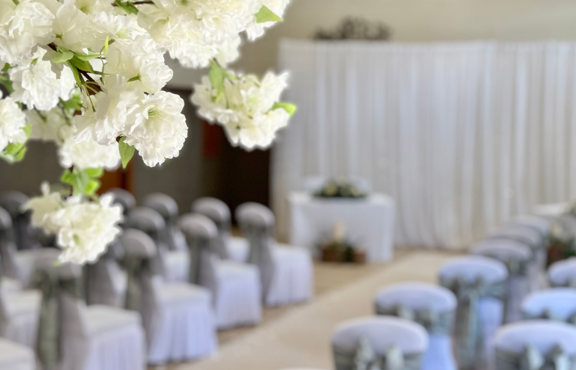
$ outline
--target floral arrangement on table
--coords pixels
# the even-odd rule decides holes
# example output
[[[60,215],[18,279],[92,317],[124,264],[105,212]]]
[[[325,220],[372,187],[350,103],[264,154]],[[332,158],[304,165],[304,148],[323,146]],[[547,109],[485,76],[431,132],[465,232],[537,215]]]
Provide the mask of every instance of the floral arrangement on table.
[[[261,37],[267,29],[281,20],[289,0],[1,0],[0,8],[0,157],[11,163],[23,160],[28,140],[52,141],[57,146],[59,161],[64,170],[60,179],[66,190],[60,191],[46,184],[42,184],[42,196],[32,198],[26,206],[32,213],[32,224],[56,236],[57,243],[63,250],[59,260],[63,262],[87,263],[96,260],[117,236],[122,218],[120,207],[112,204],[112,198],[96,196],[103,171],[127,166],[136,151],[148,166],[161,165],[165,160],[178,156],[187,136],[187,125],[182,110],[185,104],[180,97],[163,90],[174,74],[164,61],[165,53],[189,68],[209,68],[209,73],[195,86],[191,101],[198,106],[199,116],[223,126],[231,143],[249,150],[269,147],[277,130],[286,126],[295,109],[294,105],[280,101],[280,96],[287,84],[287,74],[267,73],[263,78],[230,70],[226,66],[238,58],[242,38],[252,41]]]
[[[327,262],[338,262],[361,263],[366,263],[366,256],[365,251],[361,249],[355,244],[346,238],[345,235],[343,226],[339,223],[335,223],[333,229],[331,237],[318,244],[321,252],[321,260]]]
[[[344,181],[331,180],[326,182],[322,187],[313,193],[314,197],[329,198],[364,198],[368,195],[359,189],[359,188],[350,182]]]
[[[328,31],[322,30],[317,31],[313,38],[320,40],[369,40],[384,41],[389,39],[391,35],[391,32],[389,28],[385,23],[370,21],[360,18],[352,17],[348,17],[343,19],[339,25],[333,30]]]

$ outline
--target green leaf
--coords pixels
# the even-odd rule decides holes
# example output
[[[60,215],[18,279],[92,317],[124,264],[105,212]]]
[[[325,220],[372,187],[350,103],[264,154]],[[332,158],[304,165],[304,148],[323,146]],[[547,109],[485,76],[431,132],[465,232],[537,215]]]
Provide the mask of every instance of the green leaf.
[[[102,52],[103,55],[106,55],[108,53],[108,49],[110,44],[110,40],[109,35],[107,35],[105,41]]]
[[[92,52],[91,52],[87,54],[75,53],[75,57],[80,60],[88,62],[88,61],[101,57],[101,54]]]
[[[62,106],[67,112],[72,113],[83,110],[82,109],[82,102],[81,98],[78,94],[74,94],[70,99],[65,101],[61,101],[62,105]]]
[[[209,78],[212,86],[217,92],[218,97],[224,94],[224,80],[226,77],[227,73],[216,61],[211,61],[210,64],[211,68],[209,74]]]
[[[122,138],[119,142],[119,150],[121,158],[122,166],[125,169],[130,161],[134,155],[135,149],[132,145],[125,143],[125,138]]]
[[[272,110],[279,109],[283,109],[291,116],[296,112],[297,108],[298,107],[294,104],[286,102],[278,102],[277,104],[276,102],[272,108]]]
[[[79,59],[77,55],[75,55],[69,62],[72,66],[79,70],[85,71],[88,72],[93,72],[93,69],[91,65],[88,60]]]
[[[95,168],[91,169],[87,169],[83,171],[91,178],[99,178],[103,175],[104,171],[102,168]]]
[[[55,63],[64,63],[70,60],[74,57],[74,52],[68,49],[60,47],[57,47],[57,49],[54,55],[52,56],[51,61]]]
[[[94,195],[99,188],[101,184],[100,181],[94,180],[90,180],[84,192],[86,194],[90,196]]]
[[[136,6],[131,2],[130,1],[126,1],[116,0],[114,4],[124,10],[126,13],[131,14],[138,14],[138,10]]]
[[[12,83],[8,74],[6,73],[0,73],[0,84],[6,89],[8,93],[12,93],[14,91]]]
[[[5,148],[3,152],[0,153],[0,157],[7,161],[9,163],[14,163],[22,161],[27,151],[27,147],[25,143],[11,143]]]
[[[255,16],[256,18],[257,23],[274,22],[281,22],[283,19],[277,15],[271,10],[267,7],[263,5]]]

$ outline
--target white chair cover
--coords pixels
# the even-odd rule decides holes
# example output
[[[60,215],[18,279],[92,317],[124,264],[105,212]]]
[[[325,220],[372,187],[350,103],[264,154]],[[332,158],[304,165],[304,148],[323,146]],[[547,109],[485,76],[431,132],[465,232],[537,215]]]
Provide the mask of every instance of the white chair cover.
[[[0,339],[0,369],[5,370],[32,370],[36,369],[35,358],[34,353],[31,349],[4,339]]]
[[[513,224],[507,224],[488,236],[492,239],[508,239],[515,240],[529,247],[532,252],[532,260],[530,264],[529,278],[530,280],[530,290],[535,291],[546,287],[546,281],[545,274],[547,259],[547,235],[543,235],[536,229],[528,226]]]
[[[506,311],[504,315],[504,322],[507,323],[520,320],[522,316],[521,311],[521,303],[524,297],[530,293],[530,282],[529,277],[530,265],[532,261],[532,253],[530,248],[515,240],[497,239],[488,239],[472,247],[471,253],[475,255],[479,255],[495,259],[505,264],[508,270],[507,293],[506,291],[507,299]]]
[[[556,262],[551,265],[548,270],[548,279],[551,287],[569,287],[576,288],[576,256],[568,259]]]
[[[242,325],[255,324],[261,321],[262,312],[260,303],[261,291],[259,273],[255,267],[247,264],[221,260],[212,248],[218,232],[213,222],[207,217],[197,214],[190,214],[182,217],[179,225],[185,236],[190,249],[190,278],[192,283],[196,283],[209,289],[212,294],[213,304],[216,316],[217,327],[221,329]]]
[[[160,214],[152,209],[144,207],[136,207],[129,214],[126,221],[126,226],[140,230],[148,234],[154,241],[157,248],[157,254],[155,259],[156,269],[167,282],[188,282],[189,260],[188,251],[176,250],[171,251],[168,245],[163,241],[162,234],[166,228],[166,223]]]
[[[18,251],[15,244],[12,221],[7,211],[0,207],[0,255],[2,263],[2,270],[5,276],[20,282],[23,287],[29,287],[34,273],[39,264],[43,264],[47,261],[54,261],[58,258],[59,252],[57,249],[49,248],[31,249]]]
[[[494,338],[494,350],[495,354],[494,369],[499,370],[514,370],[518,369],[535,370],[545,369],[572,370],[576,367],[576,328],[568,324],[550,321],[535,320],[510,324],[503,327],[497,332]]]
[[[422,370],[456,370],[456,365],[452,351],[452,342],[451,337],[457,303],[455,296],[450,290],[432,284],[418,283],[401,283],[382,289],[376,294],[375,301],[376,313],[380,315],[396,316],[413,321],[421,325],[428,331],[429,341],[428,348],[422,359]]]
[[[166,244],[171,251],[181,251],[188,252],[188,246],[186,245],[186,241],[182,233],[177,226],[177,222],[179,214],[178,206],[175,200],[166,194],[158,193],[154,193],[145,197],[144,200],[143,205],[156,211],[163,217],[166,227],[161,233],[160,237],[164,244]]]
[[[204,215],[213,221],[217,227],[218,233],[215,249],[220,258],[241,262],[247,262],[249,255],[249,243],[245,238],[237,237],[231,237],[230,233],[231,221],[231,216],[229,207],[222,201],[218,199],[210,197],[204,197],[196,200],[192,203],[192,212]]]
[[[413,370],[420,369],[421,357],[426,351],[428,346],[428,336],[424,328],[413,322],[395,317],[380,316],[376,317],[357,318],[340,324],[333,333],[331,342],[336,370],[354,370],[360,368],[354,365],[357,358],[358,350],[363,341],[368,344],[380,363],[384,362],[383,370]],[[397,356],[393,350],[399,351],[401,358],[395,361],[390,356]],[[393,367],[394,361],[397,366]]]
[[[522,304],[522,311],[525,318],[530,319],[548,319],[567,322],[576,326],[576,289],[572,288],[552,288],[527,295]]]
[[[551,220],[545,217],[533,215],[525,215],[514,218],[505,224],[514,225],[519,225],[532,228],[540,233],[542,237],[546,238],[551,230],[552,224]]]
[[[286,245],[281,246],[276,243],[272,235],[275,219],[273,213],[265,206],[255,203],[245,203],[238,207],[236,217],[244,234],[248,236],[251,247],[249,261],[259,267],[265,303],[271,306],[295,303],[309,300],[313,295],[313,270],[312,259],[309,249]]]
[[[25,346],[29,348],[34,348],[36,343],[38,322],[40,303],[40,295],[38,291],[32,290],[9,292],[0,289],[0,336],[5,338],[11,341]]]
[[[129,272],[129,279],[134,279],[128,284],[136,284],[130,286],[132,297],[127,297],[127,303],[136,307],[126,307],[138,310],[142,315],[147,336],[148,348],[148,363],[157,365],[175,361],[185,361],[209,355],[216,351],[216,333],[214,316],[212,312],[210,293],[205,289],[185,283],[174,283],[164,284],[148,267],[156,252],[156,248],[152,239],[140,230],[128,229],[121,237],[122,243],[125,247],[127,268]]]
[[[457,360],[459,369],[466,369],[485,370],[492,355],[491,339],[502,323],[502,313],[506,296],[506,284],[508,276],[506,266],[497,260],[480,256],[467,256],[452,259],[441,266],[438,273],[440,284],[452,290],[457,295],[458,303],[455,325],[455,339]]]
[[[57,325],[54,329],[60,333],[55,340],[60,343],[59,370],[124,370],[128,369],[145,370],[145,340],[144,333],[138,313],[105,306],[87,306],[74,294],[65,290],[59,290],[52,284],[56,281],[64,279],[72,282],[80,277],[81,271],[79,267],[71,264],[48,267],[44,276],[52,278],[43,279],[44,288],[42,305],[51,305],[54,301],[50,299],[51,294],[57,294],[59,324],[52,322],[53,317],[47,316],[41,317],[40,327],[52,326]],[[46,339],[39,338],[39,346],[47,343]],[[55,334],[46,330],[50,335]],[[48,320],[47,324],[41,321]],[[51,307],[47,307],[49,312]]]
[[[114,203],[119,205],[123,208],[123,213],[125,216],[129,214],[136,205],[136,201],[133,195],[128,191],[124,189],[118,188],[113,188],[104,194],[111,194],[113,197]]]

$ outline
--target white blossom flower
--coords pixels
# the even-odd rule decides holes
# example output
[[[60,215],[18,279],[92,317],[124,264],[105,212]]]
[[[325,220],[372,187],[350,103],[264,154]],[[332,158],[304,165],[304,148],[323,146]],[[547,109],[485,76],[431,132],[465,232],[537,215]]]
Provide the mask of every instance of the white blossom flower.
[[[276,131],[287,125],[290,115],[284,108],[275,106],[279,101],[281,93],[287,85],[288,74],[276,75],[268,72],[260,82],[255,75],[236,76],[236,78],[226,78],[224,82],[223,91],[219,91],[211,85],[210,80],[206,77],[202,79],[202,83],[195,85],[191,101],[199,107],[198,114],[210,121],[217,121],[224,126],[228,137],[232,144],[244,147],[249,150],[256,148],[266,148],[274,141]]]
[[[122,208],[118,205],[112,205],[112,196],[108,195],[101,198],[99,203],[89,202],[84,202],[78,197],[68,198],[64,207],[52,213],[50,218],[58,223],[59,229],[57,233],[57,243],[63,250],[58,261],[82,264],[96,261],[100,255],[104,253],[107,247],[120,233],[119,223],[122,219]]]
[[[24,130],[26,123],[26,117],[17,104],[12,98],[8,97],[0,99],[0,152],[2,152],[9,143],[24,143],[28,139]]]
[[[76,83],[72,72],[69,67],[62,64],[58,65],[54,65],[48,60],[43,59],[47,51],[42,48],[38,48],[29,64],[17,66],[9,70],[9,74],[13,84],[14,91],[11,95],[14,99],[25,104],[30,108],[35,108],[41,110],[50,110],[58,104],[59,99],[68,100],[71,95]]]
[[[32,0],[20,0],[17,4],[12,1],[4,0],[0,2],[0,60],[15,65],[23,63],[31,58],[36,46],[48,43],[54,36],[52,29],[52,24],[54,16],[46,6],[40,2]]]
[[[141,108],[142,114],[138,116],[136,123],[125,132],[126,139],[126,143],[134,146],[147,166],[155,166],[163,163],[166,159],[176,157],[183,146],[187,135],[187,131],[186,118],[181,112],[184,106],[183,100],[177,95],[167,92],[162,91],[153,95],[148,95],[141,104]]]
[[[64,206],[64,203],[59,192],[51,192],[47,183],[43,183],[41,187],[42,192],[42,196],[32,198],[25,204],[24,209],[32,211],[31,222],[32,226],[43,229],[49,233],[56,233],[59,228],[58,222],[54,223],[53,221],[58,221],[52,219],[52,214]]]
[[[120,157],[118,144],[114,143],[109,145],[102,145],[92,140],[82,141],[77,141],[74,137],[70,137],[60,146],[58,152],[61,166],[67,168],[73,166],[81,170],[93,168],[105,168],[109,170],[113,170],[118,168],[120,164]]]
[[[43,196],[33,198],[25,205],[25,209],[32,210],[32,226],[43,228],[47,232],[56,234],[58,246],[64,250],[59,257],[59,261],[81,264],[94,261],[105,251],[107,246],[116,238],[120,231],[118,225],[122,218],[122,211],[120,206],[112,204],[112,196],[103,196],[99,202],[88,202],[77,196],[63,200],[60,194],[56,192],[50,193],[48,186],[44,183],[42,187]]]
[[[70,128],[61,110],[57,108],[55,108],[49,111],[40,112],[35,110],[28,110],[25,112],[27,120],[31,127],[30,138],[34,140],[51,141],[58,145],[61,145],[69,134]]]

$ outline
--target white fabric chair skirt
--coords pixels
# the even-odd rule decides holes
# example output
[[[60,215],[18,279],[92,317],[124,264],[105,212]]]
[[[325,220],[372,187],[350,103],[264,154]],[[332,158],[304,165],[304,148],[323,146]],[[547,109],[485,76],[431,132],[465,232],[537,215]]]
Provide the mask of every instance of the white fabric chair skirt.
[[[456,370],[456,365],[452,350],[451,330],[457,302],[452,292],[444,288],[432,284],[416,283],[400,283],[380,290],[376,295],[375,300],[376,310],[395,310],[401,306],[400,310],[407,310],[407,314],[411,315],[416,312],[426,310],[433,313],[433,320],[444,313],[451,320],[442,328],[447,330],[444,332],[427,328],[429,340],[428,348],[422,359],[422,370]],[[403,317],[397,313],[385,313],[414,321],[418,323],[418,318]],[[439,322],[431,322],[431,327],[438,326]]]
[[[267,306],[274,306],[290,304],[302,302],[310,300],[313,296],[314,275],[312,257],[308,249],[282,244],[276,244],[272,250],[274,267],[274,273],[268,294],[265,298]]]
[[[250,248],[248,240],[242,237],[232,236],[228,238],[227,245],[227,249],[231,260],[244,263],[248,261],[250,250]]]
[[[260,280],[258,270],[254,266],[242,264],[230,261],[219,260],[217,267],[216,286],[214,296],[214,307],[216,318],[216,326],[220,329],[228,328],[243,325],[251,325],[260,322],[262,316]]]
[[[164,277],[166,282],[188,282],[188,278],[190,267],[190,263],[188,253],[190,253],[186,250],[170,251],[161,252],[164,254],[162,260],[164,264]]]
[[[5,370],[32,370],[36,369],[36,366],[34,353],[31,349],[4,339],[0,339],[0,369]]]
[[[125,370],[129,369],[144,370],[146,366],[145,337],[140,318],[136,312],[121,310],[109,307],[96,305],[83,308],[81,313],[84,327],[72,329],[64,335],[63,354],[64,359],[61,370]]]
[[[507,312],[504,313],[504,318],[503,322],[513,322],[522,319],[521,308],[521,303],[525,296],[530,293],[531,284],[529,276],[532,257],[532,253],[529,247],[513,240],[497,239],[492,240],[488,239],[478,244],[473,247],[471,253],[475,255],[479,255],[495,259],[505,264],[508,268],[507,295]],[[523,271],[515,271],[519,266],[524,266]]]
[[[32,290],[9,293],[4,293],[2,298],[5,306],[7,316],[7,320],[3,337],[11,341],[25,346],[29,348],[35,348],[40,304],[41,296],[39,292]]]
[[[549,357],[556,346],[560,347],[564,355],[573,358],[576,354],[576,329],[574,326],[559,322],[540,320],[531,320],[510,324],[503,327],[497,332],[494,338],[494,350],[495,354],[494,361],[491,368],[498,370],[528,369],[528,367],[509,366],[510,355],[519,359],[528,348],[533,348],[538,356],[543,358]],[[573,361],[566,369],[572,370],[576,365]],[[540,369],[542,365],[534,367],[534,369]],[[545,367],[548,368],[561,369],[554,367]],[[517,360],[516,363],[521,363],[521,360]],[[503,353],[507,354],[505,357]]]
[[[177,362],[186,361],[206,356],[216,352],[217,344],[214,315],[212,310],[210,293],[205,289],[188,284],[163,284],[156,290],[159,294],[158,310],[153,317],[149,317],[155,330],[152,338],[148,338],[148,364],[160,365],[169,362]]]
[[[502,282],[506,282],[508,275],[506,266],[500,262],[494,259],[481,256],[466,256],[452,259],[441,266],[439,270],[439,280],[450,285],[459,280],[467,284],[472,284],[481,278],[485,284],[497,284]],[[488,363],[488,359],[492,357],[492,346],[491,339],[503,322],[503,300],[493,297],[479,297],[476,312],[472,312],[477,318],[482,351],[474,368],[478,370],[485,370]],[[462,306],[458,306],[457,309],[454,332],[457,333],[463,332],[461,326],[466,324],[461,321],[463,315]],[[462,339],[456,335],[455,340],[457,345]]]

